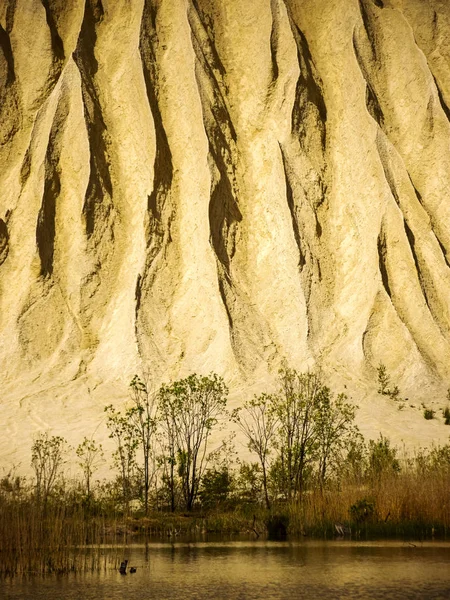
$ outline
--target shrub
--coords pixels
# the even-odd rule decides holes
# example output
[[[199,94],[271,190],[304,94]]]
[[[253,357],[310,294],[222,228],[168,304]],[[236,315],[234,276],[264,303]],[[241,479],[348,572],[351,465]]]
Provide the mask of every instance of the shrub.
[[[430,420],[434,419],[435,413],[435,411],[431,409],[425,408],[424,411],[424,417],[426,420]]]
[[[350,508],[350,514],[352,519],[357,523],[363,523],[372,519],[374,515],[375,509],[375,502],[366,498],[364,498],[354,503]]]
[[[266,525],[269,539],[276,540],[282,540],[286,538],[290,520],[288,514],[270,514],[265,523]]]
[[[384,364],[380,363],[377,369],[378,377],[378,382],[379,386],[378,393],[384,395],[389,395],[389,390],[390,378],[387,372],[386,366]]]
[[[384,364],[380,363],[377,369],[378,377],[378,394],[389,396],[392,400],[399,400],[400,391],[397,385],[390,387],[390,376],[387,372],[386,366]]]
[[[445,423],[445,425],[450,425],[450,407],[447,406],[443,411],[443,415]]]
[[[373,478],[378,479],[385,475],[394,474],[400,472],[400,465],[396,456],[397,454],[397,449],[391,447],[389,439],[380,434],[378,441],[370,440],[369,443],[369,475]]]
[[[201,487],[199,492],[199,496],[202,506],[207,509],[218,507],[220,505],[224,505],[229,499],[233,485],[233,475],[226,466],[225,466],[220,469],[213,468],[207,469],[202,478]]]

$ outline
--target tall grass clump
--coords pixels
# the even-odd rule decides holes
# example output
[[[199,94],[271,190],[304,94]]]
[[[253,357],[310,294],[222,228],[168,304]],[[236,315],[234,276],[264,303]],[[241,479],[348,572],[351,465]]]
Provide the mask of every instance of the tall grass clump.
[[[101,545],[108,541],[118,543],[115,539],[108,540],[108,526],[112,521],[103,516],[90,513],[73,493],[62,491],[58,494],[47,498],[45,504],[39,501],[31,490],[25,487],[14,492],[10,491],[11,480],[6,476],[0,483],[0,575],[66,573],[73,571],[96,570],[106,567],[106,557],[102,554]]]

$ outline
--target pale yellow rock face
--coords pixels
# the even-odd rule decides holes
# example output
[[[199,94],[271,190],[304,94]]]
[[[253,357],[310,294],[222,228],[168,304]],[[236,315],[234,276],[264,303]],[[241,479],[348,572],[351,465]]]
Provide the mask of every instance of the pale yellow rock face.
[[[231,403],[235,406],[255,392],[272,389],[282,359],[298,369],[320,368],[333,389],[346,392],[359,407],[358,421],[364,433],[375,438],[380,431],[407,445],[447,441],[450,430],[441,420],[424,421],[420,404],[442,409],[450,382],[450,2],[444,0],[67,0],[0,0],[0,355],[1,411],[0,466],[29,460],[30,441],[37,431],[48,429],[78,444],[84,435],[106,438],[102,406],[125,399],[133,373],[149,373],[155,385],[193,372],[222,374],[231,387]],[[406,400],[402,411],[394,401],[377,394],[377,366],[383,362]]]

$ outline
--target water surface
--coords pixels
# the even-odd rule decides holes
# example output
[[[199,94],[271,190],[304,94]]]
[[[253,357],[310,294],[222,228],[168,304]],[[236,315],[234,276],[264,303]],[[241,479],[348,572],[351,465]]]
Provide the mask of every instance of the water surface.
[[[147,546],[133,545],[124,551],[124,558],[137,567],[136,573],[124,576],[111,567],[101,572],[79,575],[15,578],[0,582],[0,598],[7,600],[85,600],[202,599],[216,600],[255,599],[289,599],[348,598],[370,600],[450,599],[450,544],[441,543],[355,542],[340,541],[324,542],[247,542],[230,542],[178,543],[151,543]]]

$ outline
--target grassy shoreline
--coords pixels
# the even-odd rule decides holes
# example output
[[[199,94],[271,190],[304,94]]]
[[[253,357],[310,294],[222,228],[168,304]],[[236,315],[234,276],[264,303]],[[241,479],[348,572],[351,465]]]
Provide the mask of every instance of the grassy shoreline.
[[[426,477],[411,473],[404,473],[363,485],[350,485],[324,490],[317,489],[304,493],[300,501],[277,503],[269,510],[256,503],[219,504],[207,510],[198,507],[192,513],[151,511],[147,517],[138,511],[128,513],[100,511],[98,506],[84,506],[71,496],[49,499],[45,506],[37,504],[32,497],[0,498],[0,576],[10,576],[37,573],[41,574],[95,571],[111,567],[111,556],[106,556],[102,549],[104,544],[117,549],[114,566],[123,554],[123,548],[134,542],[155,539],[170,543],[181,540],[206,541],[211,537],[226,537],[244,535],[253,540],[275,539],[334,539],[344,533],[344,539],[359,540],[393,539],[412,540],[448,539],[450,532],[450,477],[448,473],[430,474]]]

